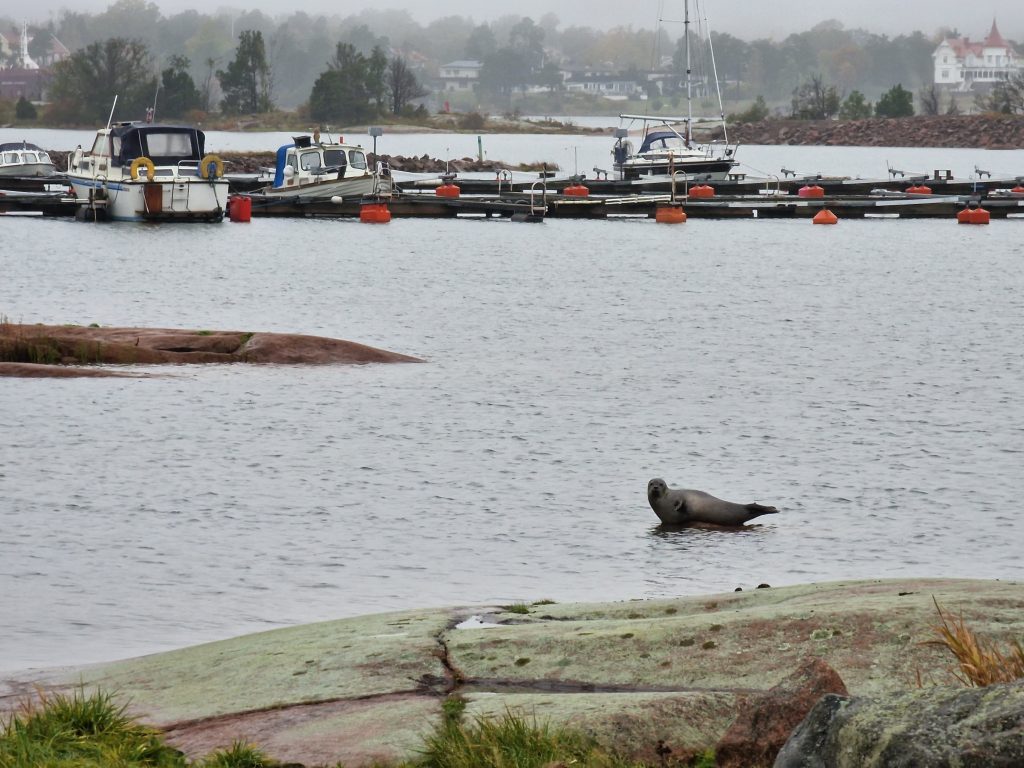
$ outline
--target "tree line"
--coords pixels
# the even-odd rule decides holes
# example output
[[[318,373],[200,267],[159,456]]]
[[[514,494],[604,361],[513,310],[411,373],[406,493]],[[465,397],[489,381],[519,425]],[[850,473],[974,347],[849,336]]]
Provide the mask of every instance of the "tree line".
[[[146,45],[137,39],[113,38],[91,43],[54,65],[47,118],[56,123],[104,122],[116,95],[118,99],[117,114],[139,119],[153,110],[162,117],[181,118],[216,108],[224,115],[261,114],[276,109],[273,94],[273,71],[268,61],[265,42],[259,30],[241,30],[232,61],[197,85],[190,72],[190,61],[185,55],[173,54],[158,75],[147,75],[153,71],[152,57]],[[390,58],[378,45],[367,58],[350,44],[339,42],[332,58],[314,84],[305,108],[311,118],[321,121],[363,121],[388,113],[399,114],[410,110],[410,102],[426,94],[402,56]],[[214,78],[222,95],[215,106],[212,100]]]

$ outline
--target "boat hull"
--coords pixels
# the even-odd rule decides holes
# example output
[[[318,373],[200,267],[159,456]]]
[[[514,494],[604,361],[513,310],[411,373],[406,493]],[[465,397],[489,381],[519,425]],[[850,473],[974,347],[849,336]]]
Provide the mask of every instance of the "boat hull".
[[[84,209],[102,212],[102,218],[117,221],[177,221],[216,222],[224,219],[229,191],[229,184],[225,179],[205,180],[188,177],[171,178],[163,180],[158,177],[153,181],[137,180],[107,180],[69,175],[68,179]]]
[[[680,161],[677,157],[671,164],[668,159],[645,160],[641,159],[632,159],[620,164],[615,164],[615,169],[623,180],[632,180],[647,176],[670,176],[670,166],[678,178],[685,176],[711,180],[727,178],[737,164],[735,160],[720,158],[712,158]]]
[[[0,177],[33,177],[52,176],[56,174],[55,167],[52,163],[19,163],[21,164],[0,165]]]
[[[389,195],[392,191],[391,179],[387,177],[374,178],[372,175],[359,178],[344,179],[280,188],[268,187],[255,192],[269,199],[287,199],[301,197],[330,197],[357,198],[380,195]]]

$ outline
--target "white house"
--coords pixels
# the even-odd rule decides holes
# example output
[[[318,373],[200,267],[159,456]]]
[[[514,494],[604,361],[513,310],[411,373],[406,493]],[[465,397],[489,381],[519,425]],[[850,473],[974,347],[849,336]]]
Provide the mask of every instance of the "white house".
[[[633,98],[646,99],[646,93],[642,85],[637,82],[636,76],[618,72],[599,72],[587,70],[565,73],[564,82],[565,89],[570,92],[583,93],[600,96],[608,100],[621,101]]]
[[[1008,80],[1019,72],[1024,72],[1024,61],[1001,35],[994,19],[989,35],[981,42],[973,42],[967,37],[944,39],[933,53],[934,67],[934,81],[936,85],[963,91],[972,90],[975,85],[990,86],[1000,81]]]
[[[439,69],[439,75],[445,91],[458,91],[462,92],[475,90],[479,80],[482,62],[474,60],[458,60],[442,65]]]

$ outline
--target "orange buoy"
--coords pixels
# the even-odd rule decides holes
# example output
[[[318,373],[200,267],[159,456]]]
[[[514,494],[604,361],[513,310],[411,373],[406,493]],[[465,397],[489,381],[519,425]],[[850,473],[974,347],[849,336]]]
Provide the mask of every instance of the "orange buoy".
[[[798,190],[798,196],[802,198],[822,198],[825,196],[824,189],[817,185],[805,185]]]
[[[980,207],[969,207],[963,209],[957,213],[957,219],[959,224],[971,224],[986,225],[990,223],[990,215],[989,211]]]
[[[930,194],[933,192],[931,188],[925,185],[918,185],[916,184],[906,189],[906,193],[911,194]]]
[[[673,224],[686,222],[687,217],[680,204],[676,204],[657,205],[655,216],[656,223],[668,223]]]
[[[360,210],[360,221],[364,223],[388,223],[391,219],[391,215],[386,203],[362,203]]]
[[[251,221],[252,200],[251,197],[244,195],[233,195],[229,197],[227,205],[227,212],[230,221],[243,223]]]
[[[813,218],[813,224],[831,225],[838,223],[838,217],[828,209],[822,208]]]
[[[589,197],[589,188],[581,184],[574,184],[564,188],[563,193],[566,196]]]
[[[435,195],[439,197],[453,198],[459,198],[461,190],[459,186],[449,183],[438,186],[435,190]]]
[[[688,194],[689,198],[711,198],[715,196],[715,188],[709,185],[700,184],[690,188]]]

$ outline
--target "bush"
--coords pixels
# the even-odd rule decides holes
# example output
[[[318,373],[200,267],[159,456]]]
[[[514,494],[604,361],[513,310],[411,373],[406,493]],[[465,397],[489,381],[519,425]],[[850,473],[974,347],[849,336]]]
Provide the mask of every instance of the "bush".
[[[21,120],[36,120],[38,115],[36,107],[22,95],[16,104],[15,113],[16,119]]]
[[[471,112],[461,115],[458,119],[458,124],[460,128],[467,130],[480,130],[484,128],[486,124],[486,117],[476,112]]]
[[[728,120],[735,123],[752,123],[759,122],[767,118],[771,114],[763,96],[758,95],[754,102],[747,109],[740,112],[729,115]]]
[[[896,118],[914,116],[913,94],[903,88],[901,84],[898,84],[881,96],[875,107],[875,112],[878,117]]]

